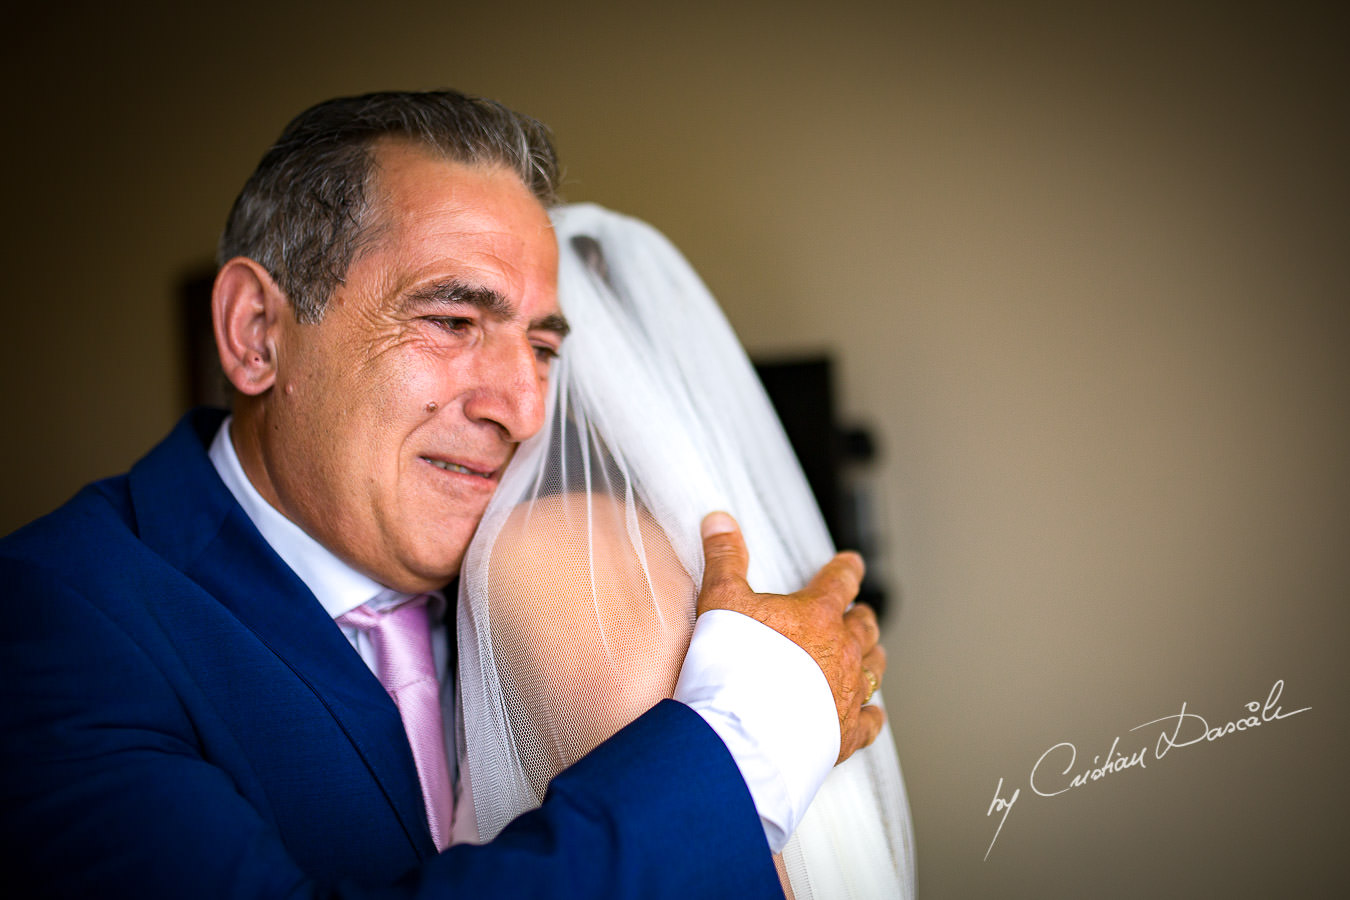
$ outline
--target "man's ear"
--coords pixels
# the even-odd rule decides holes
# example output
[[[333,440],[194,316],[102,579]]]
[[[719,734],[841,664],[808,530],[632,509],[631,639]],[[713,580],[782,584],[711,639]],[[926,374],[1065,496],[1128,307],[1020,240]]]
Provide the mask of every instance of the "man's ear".
[[[213,325],[222,367],[227,378],[241,394],[255,396],[268,390],[276,381],[278,325],[289,313],[288,301],[268,272],[257,261],[244,257],[236,257],[225,263],[215,278],[212,297]]]

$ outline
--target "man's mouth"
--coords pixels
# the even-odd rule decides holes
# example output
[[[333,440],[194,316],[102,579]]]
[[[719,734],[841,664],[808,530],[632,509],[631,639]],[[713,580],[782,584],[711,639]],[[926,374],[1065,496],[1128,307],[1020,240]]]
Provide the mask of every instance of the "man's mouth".
[[[493,475],[493,471],[479,471],[459,464],[437,459],[423,457],[421,458],[437,467],[447,471],[470,475],[486,479],[491,479]]]

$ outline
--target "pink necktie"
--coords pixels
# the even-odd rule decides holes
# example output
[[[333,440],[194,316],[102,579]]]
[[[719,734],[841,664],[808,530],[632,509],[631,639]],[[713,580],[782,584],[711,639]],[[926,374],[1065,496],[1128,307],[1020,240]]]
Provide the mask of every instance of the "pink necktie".
[[[375,659],[375,672],[399,710],[411,747],[424,799],[431,835],[438,849],[448,846],[452,833],[453,795],[450,783],[438,684],[431,645],[427,595],[419,595],[389,610],[376,612],[363,605],[346,613],[336,621],[368,634]]]

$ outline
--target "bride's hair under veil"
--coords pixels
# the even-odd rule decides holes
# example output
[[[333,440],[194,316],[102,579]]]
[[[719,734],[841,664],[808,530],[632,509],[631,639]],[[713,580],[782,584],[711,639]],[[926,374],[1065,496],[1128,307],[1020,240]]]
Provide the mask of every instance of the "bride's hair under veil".
[[[588,204],[553,211],[559,242],[559,302],[572,328],[553,370],[546,426],[516,451],[465,558],[458,603],[460,796],[455,819],[456,840],[487,841],[519,814],[539,804],[550,778],[672,692],[690,638],[703,563],[699,524],[705,513],[723,508],[737,517],[750,552],[749,584],[760,592],[788,593],[799,589],[834,554],[829,535],[777,418],[733,332],[697,275],[664,236],[640,222]],[[873,744],[833,770],[781,856],[796,898],[912,897],[914,864],[908,806],[889,726]]]

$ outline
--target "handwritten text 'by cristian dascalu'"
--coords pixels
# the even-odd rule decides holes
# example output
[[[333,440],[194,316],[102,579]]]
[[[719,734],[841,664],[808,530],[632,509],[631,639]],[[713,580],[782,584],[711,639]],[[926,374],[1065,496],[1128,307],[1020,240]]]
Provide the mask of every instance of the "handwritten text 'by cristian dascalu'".
[[[1202,716],[1188,709],[1186,702],[1182,702],[1180,712],[1145,722],[1130,729],[1133,733],[1156,726],[1161,728],[1156,744],[1120,751],[1121,738],[1116,736],[1105,756],[1094,756],[1091,764],[1080,763],[1078,749],[1072,742],[1060,742],[1046,750],[1031,768],[1028,785],[1035,794],[1042,797],[1055,797],[1131,768],[1147,768],[1149,761],[1161,761],[1171,750],[1219,740],[1236,733],[1250,730],[1308,711],[1311,706],[1285,712],[1279,704],[1285,682],[1277,679],[1264,702],[1252,701],[1245,704],[1247,715],[1213,726]],[[987,860],[1008,816],[1021,794],[1021,788],[1013,790],[1010,797],[1003,794],[1004,780],[1000,778],[986,816],[1002,815],[985,856]]]

